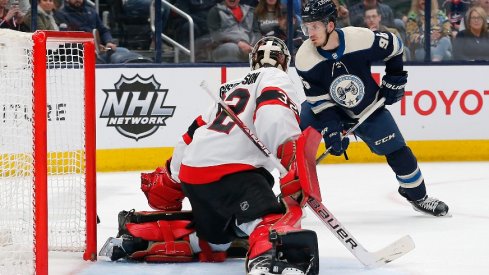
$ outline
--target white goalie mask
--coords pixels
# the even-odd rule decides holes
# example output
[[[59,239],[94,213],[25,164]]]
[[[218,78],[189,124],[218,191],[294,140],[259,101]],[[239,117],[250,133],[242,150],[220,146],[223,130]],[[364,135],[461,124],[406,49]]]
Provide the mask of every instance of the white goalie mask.
[[[275,67],[287,72],[290,62],[290,54],[288,49],[285,43],[280,39],[276,37],[272,36],[268,36],[259,40],[255,45],[249,57],[250,61],[250,66],[251,70],[255,70],[264,67]]]

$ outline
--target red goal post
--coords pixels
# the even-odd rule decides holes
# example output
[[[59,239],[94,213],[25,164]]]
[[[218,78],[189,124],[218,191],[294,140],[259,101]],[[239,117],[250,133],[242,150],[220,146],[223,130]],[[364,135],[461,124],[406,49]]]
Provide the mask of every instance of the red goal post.
[[[0,34],[0,254],[0,275],[14,270],[18,273],[48,274],[48,251],[66,251],[83,252],[84,260],[96,260],[96,224],[95,109],[95,47],[92,33],[73,32],[37,31],[33,33],[23,33],[1,29]]]

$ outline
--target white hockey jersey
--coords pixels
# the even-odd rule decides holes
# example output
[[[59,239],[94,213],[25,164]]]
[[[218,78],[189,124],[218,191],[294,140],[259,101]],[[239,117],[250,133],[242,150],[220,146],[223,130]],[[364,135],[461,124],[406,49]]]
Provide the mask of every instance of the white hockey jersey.
[[[176,180],[191,184],[204,184],[216,181],[228,174],[263,167],[270,171],[274,168],[268,159],[227,115],[218,104],[214,104],[207,112],[196,119],[175,149],[171,163],[172,177]],[[287,140],[300,135],[299,121],[300,105],[297,92],[287,73],[275,68],[262,68],[249,72],[244,78],[222,84],[220,88],[220,95],[247,127],[251,129],[273,154],[276,154],[278,146]]]

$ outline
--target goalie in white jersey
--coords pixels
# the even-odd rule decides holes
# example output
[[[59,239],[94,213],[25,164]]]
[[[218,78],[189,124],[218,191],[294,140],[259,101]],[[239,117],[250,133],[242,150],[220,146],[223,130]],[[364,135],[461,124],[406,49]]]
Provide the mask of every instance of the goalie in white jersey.
[[[284,274],[319,274],[317,240],[315,232],[301,229],[300,223],[305,196],[298,177],[296,156],[297,138],[302,137],[299,125],[300,102],[294,86],[286,72],[290,61],[290,54],[284,42],[275,37],[264,37],[256,44],[250,56],[251,71],[242,78],[220,85],[220,96],[280,161],[289,172],[280,179],[282,198],[280,203],[272,189],[275,180],[271,174],[273,167],[267,158],[216,103],[206,113],[196,118],[175,149],[172,159],[168,161],[166,167],[158,168],[157,175],[143,176],[143,189],[152,208],[163,210],[180,210],[182,197],[187,196],[192,207],[191,223],[164,225],[175,221],[129,225],[130,235],[149,240],[158,240],[158,249],[152,244],[133,249],[126,245],[122,257],[132,253],[131,258],[149,261],[183,261],[197,255],[200,261],[223,261],[226,257],[226,252],[234,239],[250,236],[246,268],[249,275]],[[183,254],[177,255],[168,248],[170,243],[178,243]],[[147,229],[162,233],[159,239]],[[120,257],[110,257],[114,260]]]

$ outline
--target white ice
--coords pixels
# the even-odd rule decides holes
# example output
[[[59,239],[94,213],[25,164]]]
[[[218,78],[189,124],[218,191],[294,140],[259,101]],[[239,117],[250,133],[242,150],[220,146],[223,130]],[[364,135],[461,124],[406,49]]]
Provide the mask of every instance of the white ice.
[[[361,244],[370,251],[376,251],[407,234],[412,236],[416,245],[415,249],[406,255],[380,268],[367,270],[308,209],[307,217],[303,221],[303,227],[317,231],[319,240],[320,258],[320,274],[381,274],[427,274],[431,275],[444,274],[489,274],[489,255],[487,251],[489,244],[489,204],[487,200],[489,192],[489,162],[447,162],[443,163],[419,163],[425,178],[429,195],[442,199],[450,206],[451,218],[437,218],[425,216],[413,210],[408,202],[397,194],[397,183],[392,172],[386,163],[376,164],[318,165],[318,172],[324,204]],[[50,274],[90,275],[95,274],[133,274],[224,275],[245,274],[243,260],[237,259],[228,260],[223,263],[196,263],[160,264],[108,262],[100,259],[96,262],[84,262],[79,255],[52,253],[50,257]],[[132,209],[141,210],[149,210],[144,195],[139,188],[139,173],[133,172],[122,173],[101,173],[97,174],[98,184],[98,212],[101,222],[98,226],[98,250],[107,238],[117,233],[117,215],[119,211]],[[189,209],[187,200],[183,207]]]

